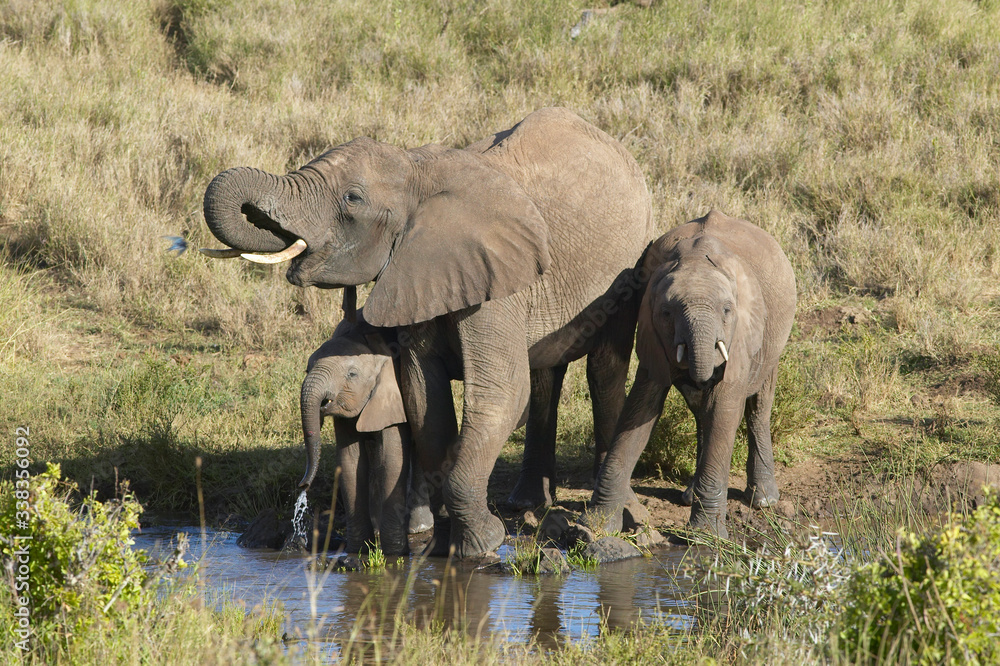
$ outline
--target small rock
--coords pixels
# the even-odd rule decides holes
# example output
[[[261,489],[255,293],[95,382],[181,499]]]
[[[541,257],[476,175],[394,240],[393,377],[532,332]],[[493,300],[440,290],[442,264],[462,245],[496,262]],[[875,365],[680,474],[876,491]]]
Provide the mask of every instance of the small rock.
[[[779,500],[774,506],[774,512],[785,518],[790,519],[794,518],[796,514],[796,510],[794,504],[788,500]]]
[[[244,548],[268,548],[276,550],[281,549],[293,531],[290,520],[279,520],[277,512],[274,508],[268,508],[261,511],[246,530],[237,540],[237,545]]]
[[[328,558],[326,565],[328,570],[339,571],[360,571],[364,569],[364,564],[360,557],[353,555],[344,554],[337,557]]]
[[[638,533],[636,537],[636,545],[640,548],[648,549],[660,545],[666,541],[666,537],[658,531],[653,529],[647,529]]]
[[[507,562],[499,561],[497,562],[493,562],[481,564],[475,568],[476,571],[484,573],[499,574],[509,574],[513,572]]]
[[[641,553],[637,547],[624,539],[617,537],[608,536],[589,544],[584,549],[583,556],[594,559],[600,563],[604,563],[641,556]]]
[[[538,574],[556,574],[570,572],[570,567],[564,555],[560,549],[548,547],[542,549],[539,561]]]
[[[488,567],[495,564],[503,562],[502,561],[499,555],[496,551],[490,551],[478,557],[477,565],[476,568]]]
[[[280,549],[282,552],[289,553],[309,553],[309,544],[304,536],[293,534],[288,535],[284,541]]]
[[[558,543],[562,540],[564,535],[574,521],[576,517],[574,513],[559,507],[550,507],[543,517],[538,528],[538,532],[539,540],[544,542],[546,540]]]
[[[522,522],[528,527],[532,529],[536,529],[539,525],[539,521],[536,515],[531,509],[526,509],[521,516]]]
[[[637,499],[632,499],[623,507],[623,516],[622,531],[639,531],[651,523],[651,515],[647,508],[640,503]]]
[[[565,534],[565,539],[568,546],[572,546],[579,542],[590,544],[597,540],[595,533],[588,526],[577,523],[569,526]]]

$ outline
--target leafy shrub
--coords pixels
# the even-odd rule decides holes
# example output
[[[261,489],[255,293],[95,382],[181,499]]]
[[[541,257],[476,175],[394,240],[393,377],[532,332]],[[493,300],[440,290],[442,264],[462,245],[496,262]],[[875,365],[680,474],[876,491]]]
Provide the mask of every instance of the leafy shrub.
[[[827,534],[811,535],[807,544],[786,543],[783,547],[776,542],[766,544],[757,551],[743,545],[710,538],[704,544],[717,549],[714,560],[686,563],[681,570],[695,582],[695,595],[698,600],[699,620],[709,625],[723,617],[728,628],[741,637],[742,649],[750,655],[755,650],[765,650],[768,643],[805,646],[809,651],[822,646],[842,607],[843,592],[852,574],[852,564],[843,550],[832,548]]]
[[[6,581],[14,592],[15,573],[22,560],[14,553],[26,545],[32,630],[36,636],[73,636],[96,618],[113,618],[130,612],[146,599],[144,555],[132,549],[131,531],[137,527],[141,507],[127,491],[118,499],[101,503],[94,492],[74,503],[79,490],[73,482],[60,481],[60,466],[50,463],[44,473],[29,478],[29,490],[17,489],[12,481],[0,481],[0,552],[3,556]],[[5,608],[0,614],[0,626],[8,623],[11,617]],[[16,541],[9,535],[30,535],[30,539]],[[26,522],[23,514],[25,500],[28,504]]]
[[[1000,627],[1000,502],[994,493],[966,519],[951,515],[944,526],[921,538],[903,529],[898,533],[895,551],[860,569],[849,585],[841,643],[846,653],[881,661],[896,662],[899,655],[919,664],[996,663],[1000,658],[1000,643],[997,638]]]

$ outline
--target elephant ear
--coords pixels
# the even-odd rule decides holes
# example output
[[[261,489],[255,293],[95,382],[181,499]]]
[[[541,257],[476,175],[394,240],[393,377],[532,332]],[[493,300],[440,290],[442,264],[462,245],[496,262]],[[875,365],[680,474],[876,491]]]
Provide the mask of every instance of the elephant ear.
[[[653,381],[668,387],[672,385],[672,375],[668,358],[669,349],[653,322],[653,312],[657,304],[656,285],[662,272],[653,275],[647,287],[639,310],[636,340],[636,353],[641,367],[644,367]]]
[[[403,234],[397,239],[389,261],[376,281],[364,307],[366,319],[375,326],[404,326],[431,319],[437,316],[510,295],[531,286],[549,268],[548,228],[540,213],[524,191],[512,178],[487,164],[482,157],[460,150],[446,150],[415,163],[423,182],[431,184],[428,193],[412,213]]]
[[[733,338],[723,381],[746,381],[753,370],[753,364],[762,347],[767,314],[766,305],[758,281],[744,269],[743,262],[733,255],[726,263],[726,268],[735,284],[736,298],[736,318]]]
[[[386,359],[379,372],[372,395],[358,416],[356,428],[360,432],[378,432],[392,425],[406,422],[405,412],[394,369],[394,365],[391,359]]]

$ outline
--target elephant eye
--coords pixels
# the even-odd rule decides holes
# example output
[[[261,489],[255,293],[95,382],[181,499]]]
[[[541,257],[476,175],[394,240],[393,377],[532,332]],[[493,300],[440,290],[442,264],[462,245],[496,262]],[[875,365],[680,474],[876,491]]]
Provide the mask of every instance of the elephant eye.
[[[358,378],[359,374],[358,370],[356,368],[352,368],[347,372],[347,377],[350,379],[354,379]]]
[[[349,190],[343,197],[345,203],[353,205],[363,203],[364,200],[361,194],[355,190]]]

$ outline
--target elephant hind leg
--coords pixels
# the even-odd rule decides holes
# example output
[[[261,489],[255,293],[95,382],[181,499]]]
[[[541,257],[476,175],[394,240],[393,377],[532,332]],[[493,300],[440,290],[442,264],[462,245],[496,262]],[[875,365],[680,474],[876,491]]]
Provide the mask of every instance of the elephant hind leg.
[[[551,505],[554,500],[556,485],[556,470],[555,447],[558,404],[566,368],[565,364],[552,368],[531,370],[531,391],[522,465],[517,483],[506,501],[513,509],[525,509]]]
[[[746,499],[753,508],[764,508],[772,506],[779,500],[779,493],[775,476],[770,421],[774,398],[777,375],[776,365],[759,393],[747,399],[745,411],[748,439],[748,454],[746,466],[747,482]]]
[[[443,491],[446,475],[445,464],[447,452],[457,437],[457,425],[449,375],[445,362],[430,348],[433,344],[419,339],[416,344],[404,347],[402,370],[402,392],[415,453],[413,466],[422,472],[423,490],[426,494],[434,532],[427,551],[428,555],[447,555],[450,536],[450,521],[443,507],[444,502]]]

